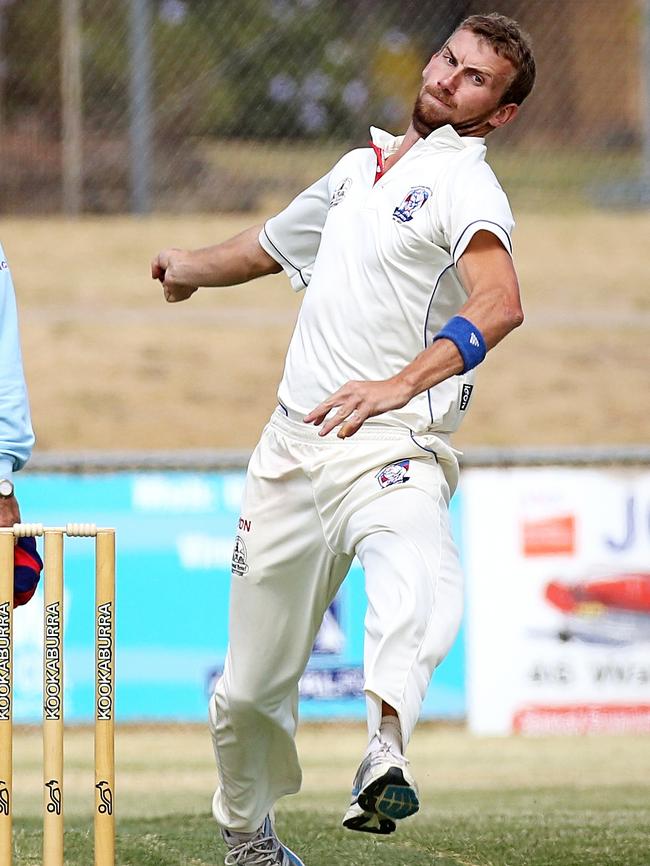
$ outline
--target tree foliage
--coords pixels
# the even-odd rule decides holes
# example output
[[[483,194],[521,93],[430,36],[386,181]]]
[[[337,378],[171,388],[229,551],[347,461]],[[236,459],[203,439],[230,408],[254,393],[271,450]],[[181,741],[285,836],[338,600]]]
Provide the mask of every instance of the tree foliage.
[[[423,62],[464,13],[464,3],[405,0],[197,0],[150,0],[153,91],[156,127],[165,136],[205,135],[242,138],[352,138],[364,133],[369,121],[398,130],[408,118]],[[5,0],[6,114],[12,119],[33,111],[56,122],[59,112],[59,76],[60,0]],[[119,129],[128,120],[131,61],[128,0],[82,0],[82,22],[84,117],[98,128]]]

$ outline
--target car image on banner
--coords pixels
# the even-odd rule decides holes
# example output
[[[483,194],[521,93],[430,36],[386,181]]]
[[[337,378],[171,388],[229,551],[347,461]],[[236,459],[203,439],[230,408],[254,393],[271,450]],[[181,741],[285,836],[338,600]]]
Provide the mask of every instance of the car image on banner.
[[[615,646],[624,646],[650,640],[650,572],[614,574],[570,584],[552,581],[545,588],[545,599],[564,614],[564,624],[557,637],[563,640],[582,640],[588,643],[598,643]]]

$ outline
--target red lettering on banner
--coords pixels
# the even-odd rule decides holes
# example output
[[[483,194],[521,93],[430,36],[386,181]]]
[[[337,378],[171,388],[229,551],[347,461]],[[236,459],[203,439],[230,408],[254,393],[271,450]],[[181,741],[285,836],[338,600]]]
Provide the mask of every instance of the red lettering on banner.
[[[594,733],[650,733],[650,704],[627,705],[607,704],[585,704],[562,706],[541,706],[524,708],[516,712],[513,718],[512,725],[514,733],[541,735],[563,734],[568,735]]]
[[[545,519],[524,521],[522,529],[524,556],[531,557],[537,556],[570,555],[575,554],[576,522],[574,515],[565,515]]]

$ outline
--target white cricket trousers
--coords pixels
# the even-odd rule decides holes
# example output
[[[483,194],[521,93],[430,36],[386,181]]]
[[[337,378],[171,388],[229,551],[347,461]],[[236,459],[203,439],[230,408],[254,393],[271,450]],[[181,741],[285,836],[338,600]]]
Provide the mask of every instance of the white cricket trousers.
[[[398,711],[405,746],[413,731],[431,675],[453,643],[462,615],[462,577],[448,517],[449,487],[435,455],[416,444],[408,431],[367,422],[351,439],[339,440],[334,433],[320,439],[315,427],[290,419],[278,408],[266,428],[249,464],[234,555],[230,607],[230,641],[224,670],[210,702],[210,723],[219,777],[212,810],[219,824],[234,831],[254,832],[279,797],[300,789],[301,773],[294,740],[298,719],[298,682],[306,666],[319,626],[356,554],[364,570],[368,604],[365,622],[364,671],[370,736],[379,728],[383,700]]]

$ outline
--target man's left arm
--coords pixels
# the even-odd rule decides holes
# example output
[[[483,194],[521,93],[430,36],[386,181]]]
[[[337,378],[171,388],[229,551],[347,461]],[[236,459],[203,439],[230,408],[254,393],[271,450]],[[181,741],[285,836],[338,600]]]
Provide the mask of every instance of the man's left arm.
[[[338,438],[346,438],[354,434],[368,418],[405,406],[414,396],[467,369],[466,360],[458,346],[463,334],[457,339],[452,327],[449,338],[445,337],[445,331],[398,374],[390,379],[379,381],[350,381],[313,410],[304,419],[305,423],[322,424],[319,435],[324,436],[339,425]],[[474,331],[478,330],[484,351],[490,350],[523,321],[518,281],[511,257],[497,237],[486,229],[475,234],[457,263],[458,273],[468,293],[468,300],[457,313]],[[337,406],[339,410],[326,421],[326,416]]]

